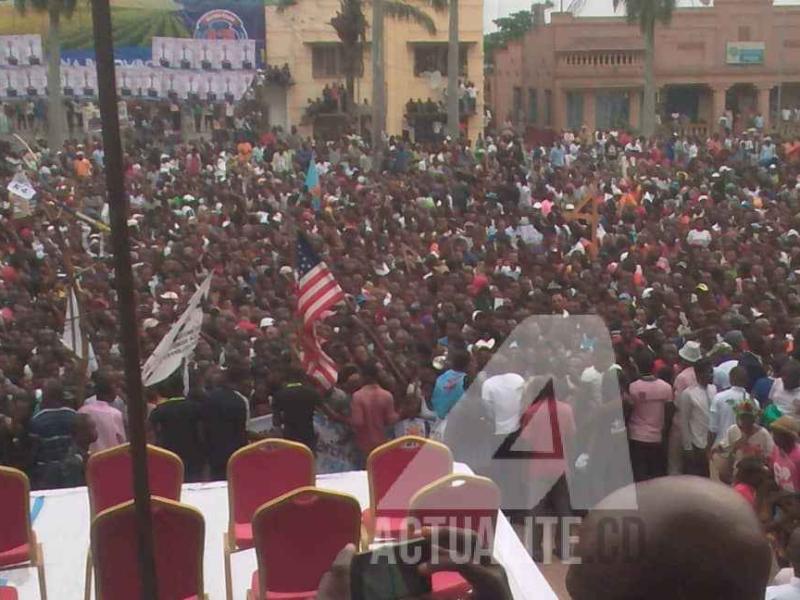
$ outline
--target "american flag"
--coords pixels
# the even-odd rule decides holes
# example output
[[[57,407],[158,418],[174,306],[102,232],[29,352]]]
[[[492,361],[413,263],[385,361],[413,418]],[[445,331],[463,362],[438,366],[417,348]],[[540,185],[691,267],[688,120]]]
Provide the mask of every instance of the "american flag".
[[[301,360],[307,374],[318,381],[324,388],[329,388],[336,382],[337,374],[336,364],[323,350],[316,329],[316,324],[323,319],[332,307],[344,299],[344,293],[325,263],[320,259],[304,236],[299,234],[297,240],[296,255],[298,278],[298,295],[297,312],[303,321],[301,340],[302,351]]]

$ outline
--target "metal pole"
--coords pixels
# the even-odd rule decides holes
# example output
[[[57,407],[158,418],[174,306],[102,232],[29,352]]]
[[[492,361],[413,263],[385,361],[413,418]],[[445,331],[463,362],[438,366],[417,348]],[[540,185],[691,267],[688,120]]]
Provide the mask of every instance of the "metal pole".
[[[128,209],[124,186],[124,176],[117,101],[110,6],[108,0],[92,0],[92,11],[100,109],[105,160],[105,177],[110,210],[111,234],[120,325],[120,334],[125,369],[133,469],[134,496],[137,525],[140,574],[143,600],[158,600],[154,554],[152,520],[147,468],[145,427],[146,411],[141,377],[133,279],[127,223]]]

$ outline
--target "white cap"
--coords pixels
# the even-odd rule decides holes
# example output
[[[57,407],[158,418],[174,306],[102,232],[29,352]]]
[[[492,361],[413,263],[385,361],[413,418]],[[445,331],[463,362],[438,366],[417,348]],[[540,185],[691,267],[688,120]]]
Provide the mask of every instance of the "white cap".
[[[265,317],[261,319],[259,327],[262,328],[268,327],[272,327],[275,323],[275,319],[271,317]]]

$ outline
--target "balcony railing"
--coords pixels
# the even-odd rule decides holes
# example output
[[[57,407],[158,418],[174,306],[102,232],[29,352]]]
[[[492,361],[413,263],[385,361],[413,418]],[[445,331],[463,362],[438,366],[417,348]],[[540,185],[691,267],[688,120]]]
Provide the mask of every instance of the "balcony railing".
[[[637,69],[642,67],[644,63],[644,55],[642,51],[634,50],[566,52],[560,54],[558,58],[558,68],[565,70],[594,70],[598,69],[603,70]]]

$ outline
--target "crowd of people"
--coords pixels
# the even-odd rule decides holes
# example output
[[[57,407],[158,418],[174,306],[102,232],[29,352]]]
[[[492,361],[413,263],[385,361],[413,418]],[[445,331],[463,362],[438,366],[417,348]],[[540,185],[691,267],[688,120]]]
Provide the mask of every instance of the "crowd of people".
[[[529,424],[535,378],[554,379],[568,458],[534,513],[571,514],[565,472],[592,460],[598,429],[609,404],[621,398],[623,421],[611,420],[602,435],[628,442],[634,480],[684,473],[713,478],[730,486],[750,503],[782,557],[793,529],[793,494],[800,492],[800,320],[800,143],[753,132],[740,136],[637,138],[625,132],[564,132],[549,146],[528,143],[508,130],[476,139],[420,143],[388,137],[377,163],[368,142],[354,135],[327,142],[304,139],[297,131],[241,129],[234,139],[200,139],[190,144],[143,134],[127,140],[124,160],[142,356],[149,357],[206,276],[213,274],[200,340],[183,372],[148,389],[150,439],[180,454],[190,481],[224,478],[227,457],[255,435],[280,435],[304,442],[315,451],[319,472],[361,469],[369,452],[392,437],[411,433],[447,439],[446,418],[469,388],[478,389],[488,437],[499,442]],[[90,222],[108,220],[100,142],[75,138],[59,149],[2,147],[3,190],[0,256],[0,383],[0,463],[21,467],[39,488],[78,485],[86,455],[126,441],[126,407],[109,235]],[[323,390],[304,377],[299,357],[294,258],[297,233],[306,236],[348,297],[319,327],[323,348],[338,366],[338,383]],[[570,346],[543,336],[534,347],[511,348],[511,360],[491,360],[531,315],[588,315],[602,318],[614,349],[612,360],[599,359],[597,333]],[[73,285],[83,308],[83,325],[95,356],[89,369],[61,344],[66,301]],[[24,170],[38,193],[30,213],[20,214],[5,184]],[[320,175],[319,197],[304,187],[311,160]],[[272,414],[272,431],[252,431],[250,421]],[[578,220],[574,212],[586,203],[588,213]],[[91,219],[75,219],[74,209]]]

